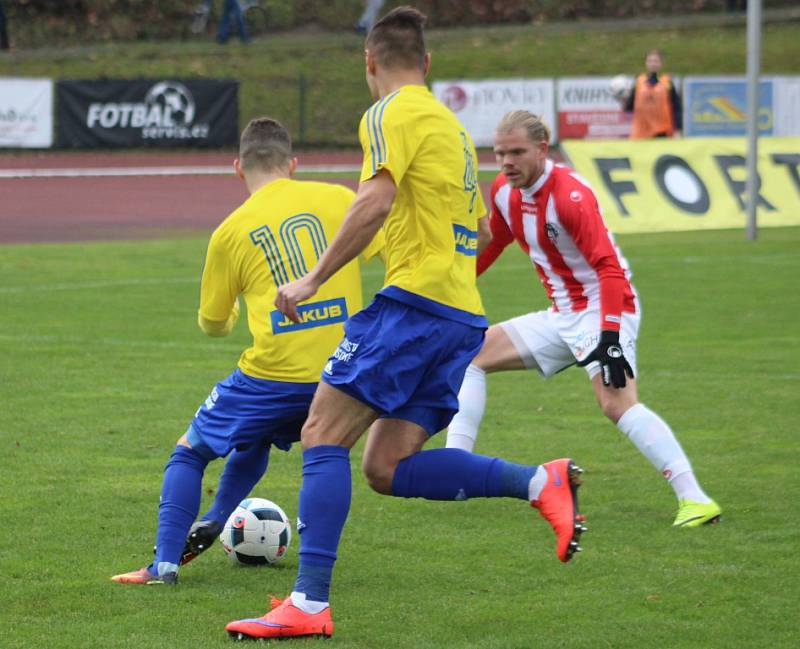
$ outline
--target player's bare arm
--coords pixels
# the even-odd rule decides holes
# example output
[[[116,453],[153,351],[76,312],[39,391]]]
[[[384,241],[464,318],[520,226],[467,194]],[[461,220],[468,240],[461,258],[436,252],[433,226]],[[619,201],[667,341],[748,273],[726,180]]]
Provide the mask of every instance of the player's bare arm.
[[[297,304],[311,298],[324,282],[363,251],[374,237],[390,212],[397,188],[389,172],[382,169],[372,178],[362,183],[339,231],[312,271],[300,279],[279,287],[275,303],[275,307],[295,322],[299,322]]]
[[[479,256],[491,241],[492,235],[489,225],[489,220],[486,215],[478,220],[478,236],[477,253]]]

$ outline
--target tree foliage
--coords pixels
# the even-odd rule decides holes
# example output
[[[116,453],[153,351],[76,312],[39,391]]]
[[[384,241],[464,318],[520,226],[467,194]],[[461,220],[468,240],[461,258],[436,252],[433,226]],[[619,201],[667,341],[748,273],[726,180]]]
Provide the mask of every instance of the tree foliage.
[[[191,16],[202,0],[14,0],[6,2],[11,39],[19,49],[47,45],[74,45],[91,42],[196,38],[190,31]],[[698,12],[723,11],[728,3],[724,0],[674,0],[668,3],[651,0],[390,0],[384,4],[384,11],[402,4],[412,4],[428,15],[431,28],[507,22],[530,23],[558,20],[574,20],[603,17],[611,18]],[[270,26],[276,30],[296,29],[312,25],[331,30],[350,30],[363,8],[363,0],[260,0],[267,10]],[[765,8],[796,6],[796,0],[764,0]],[[222,9],[225,0],[215,0],[211,28]]]

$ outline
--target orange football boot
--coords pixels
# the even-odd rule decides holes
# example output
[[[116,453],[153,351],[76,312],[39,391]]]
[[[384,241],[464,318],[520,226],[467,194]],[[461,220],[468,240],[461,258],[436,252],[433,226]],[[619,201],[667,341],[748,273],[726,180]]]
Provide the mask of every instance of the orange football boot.
[[[112,581],[119,583],[143,585],[151,585],[162,584],[175,585],[177,582],[177,573],[170,572],[160,576],[153,575],[148,569],[148,567],[144,567],[138,570],[110,577]]]
[[[531,505],[539,510],[540,514],[554,529],[557,539],[557,556],[563,562],[568,562],[576,552],[583,551],[579,543],[581,534],[588,530],[582,523],[586,518],[578,512],[577,488],[582,483],[579,477],[583,470],[570,459],[564,458],[545,463],[541,466],[547,470],[548,476],[547,482],[537,499],[531,501]]]
[[[226,630],[232,638],[239,640],[299,637],[332,637],[334,627],[329,607],[316,614],[309,614],[295,607],[290,596],[282,601],[272,597],[270,604],[272,610],[260,618],[239,620],[231,622],[226,626]]]

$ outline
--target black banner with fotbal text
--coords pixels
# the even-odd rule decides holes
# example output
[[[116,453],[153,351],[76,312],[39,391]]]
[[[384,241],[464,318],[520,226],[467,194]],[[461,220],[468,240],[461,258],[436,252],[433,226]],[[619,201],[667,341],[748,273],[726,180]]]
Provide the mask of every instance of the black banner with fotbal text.
[[[140,79],[132,80],[106,79],[102,80],[63,80],[56,83],[58,135],[58,146],[67,148],[190,147],[213,147],[235,145],[238,140],[238,82],[233,80],[174,80]]]

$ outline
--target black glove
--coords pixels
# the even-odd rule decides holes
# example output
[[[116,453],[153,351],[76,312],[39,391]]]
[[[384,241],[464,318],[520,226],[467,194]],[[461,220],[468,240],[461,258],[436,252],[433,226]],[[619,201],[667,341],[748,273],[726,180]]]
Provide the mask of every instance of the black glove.
[[[605,386],[613,385],[616,389],[626,387],[626,374],[633,380],[634,374],[629,363],[625,358],[619,342],[619,332],[603,330],[598,344],[591,353],[576,365],[583,367],[594,361],[600,362],[602,379]]]

